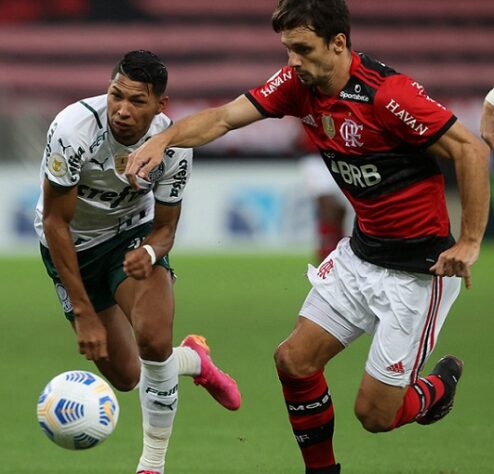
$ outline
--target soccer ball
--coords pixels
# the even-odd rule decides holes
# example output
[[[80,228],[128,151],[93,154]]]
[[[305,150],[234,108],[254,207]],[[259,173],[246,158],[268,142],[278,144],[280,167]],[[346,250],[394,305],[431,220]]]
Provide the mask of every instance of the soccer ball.
[[[118,401],[108,383],[98,376],[90,372],[84,371],[69,371],[56,376],[46,385],[39,398],[37,406],[37,418],[44,433],[55,443],[64,448],[77,450],[90,448],[102,443],[113,431],[118,421],[119,409]]]

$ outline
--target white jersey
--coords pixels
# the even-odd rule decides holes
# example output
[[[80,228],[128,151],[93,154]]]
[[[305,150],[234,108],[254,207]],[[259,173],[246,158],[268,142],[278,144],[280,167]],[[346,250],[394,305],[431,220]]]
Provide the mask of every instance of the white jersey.
[[[115,141],[107,122],[107,94],[79,101],[67,107],[58,114],[50,126],[47,136],[47,143],[41,167],[41,182],[46,177],[54,186],[69,187],[78,186],[76,211],[70,226],[74,244],[77,251],[85,250],[110,239],[121,232],[153,220],[155,200],[164,204],[175,205],[180,203],[185,186],[190,176],[192,163],[192,149],[167,148],[160,165],[150,173],[150,182],[139,180],[141,190],[134,190],[129,184],[124,174],[128,155],[152,136],[171,126],[171,120],[162,113],[155,116],[146,134],[133,146],[124,146]],[[47,246],[42,224],[43,206],[43,189],[36,208],[35,228],[41,242]]]

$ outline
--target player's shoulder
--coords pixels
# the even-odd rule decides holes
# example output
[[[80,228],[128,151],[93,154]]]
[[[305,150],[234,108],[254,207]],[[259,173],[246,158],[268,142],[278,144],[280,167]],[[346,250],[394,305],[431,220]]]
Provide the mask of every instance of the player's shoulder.
[[[172,125],[173,122],[171,118],[164,113],[162,112],[163,113],[156,114],[151,123],[150,128],[150,133],[153,135],[157,133],[159,133],[165,130]]]
[[[260,93],[265,97],[266,97],[279,90],[301,86],[302,88],[302,83],[298,80],[297,75],[294,68],[290,66],[284,66],[275,72],[272,76],[268,78],[264,85],[260,89]]]
[[[355,73],[371,82],[373,82],[378,86],[388,78],[399,74],[394,68],[362,52],[353,53],[357,63],[357,67],[353,68]]]
[[[399,96],[405,94],[414,94],[420,89],[420,85],[409,76],[378,60],[370,56],[363,53],[355,53],[358,60],[358,66],[354,68],[353,75],[363,82],[372,90],[373,102],[376,106],[385,105],[388,103],[390,98]]]
[[[80,100],[69,105],[57,114],[54,120],[58,135],[66,136],[72,139],[88,139],[106,129],[107,116],[106,113],[106,94]]]

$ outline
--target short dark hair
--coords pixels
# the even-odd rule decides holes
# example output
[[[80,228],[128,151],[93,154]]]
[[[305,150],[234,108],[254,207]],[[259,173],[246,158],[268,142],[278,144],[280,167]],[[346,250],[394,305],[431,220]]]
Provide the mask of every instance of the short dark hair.
[[[150,51],[142,50],[131,51],[125,54],[114,67],[111,78],[114,79],[117,74],[121,74],[133,81],[141,82],[151,84],[153,93],[159,97],[164,94],[167,85],[168,77],[167,68],[158,56]]]
[[[328,43],[339,33],[345,34],[347,47],[351,47],[350,32],[350,14],[347,6],[345,0],[278,0],[278,4],[272,15],[272,25],[275,32],[279,33],[283,31],[300,27],[306,27],[313,31],[318,36],[322,38]]]

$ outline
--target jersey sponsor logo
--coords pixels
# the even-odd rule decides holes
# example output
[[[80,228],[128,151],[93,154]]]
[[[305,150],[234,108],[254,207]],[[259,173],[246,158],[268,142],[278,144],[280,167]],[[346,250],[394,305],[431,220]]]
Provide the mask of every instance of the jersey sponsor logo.
[[[66,175],[68,170],[67,162],[64,156],[57,153],[55,153],[48,156],[47,161],[47,167],[50,174],[56,177],[62,177]]]
[[[366,103],[370,102],[370,97],[366,95],[361,94],[362,90],[362,88],[360,84],[356,84],[354,88],[354,92],[348,92],[344,90],[341,91],[339,95],[340,99]]]
[[[268,84],[259,91],[265,97],[267,97],[274,92],[283,84],[287,81],[292,79],[292,74],[291,69],[282,73],[280,71],[273,76],[268,80]]]
[[[386,106],[386,109],[390,111],[394,115],[397,117],[412,129],[420,135],[426,134],[428,127],[422,123],[418,122],[416,118],[406,110],[400,106],[401,105],[392,98]]]
[[[322,409],[328,406],[331,399],[330,395],[327,391],[322,397],[316,400],[306,403],[297,403],[287,402],[287,407],[290,414],[304,414],[308,412],[318,412]]]
[[[352,120],[347,118],[340,127],[340,132],[341,136],[345,142],[345,146],[350,147],[362,147],[363,143],[361,140],[361,133],[360,133],[363,129],[363,125],[359,124]]]
[[[51,147],[51,143],[55,132],[58,126],[58,122],[54,122],[51,128],[48,133],[47,144],[45,150],[47,158],[48,157],[51,155],[51,151],[52,151]]]
[[[77,150],[73,149],[72,145],[64,145],[62,138],[60,137],[58,141],[63,150],[63,153],[68,156],[67,162],[71,177],[70,180],[75,183],[77,180],[76,176],[80,173],[81,167],[82,157],[86,152],[80,145]],[[70,149],[72,152],[67,151]]]
[[[178,384],[174,386],[169,390],[161,391],[149,386],[146,388],[145,393],[151,393],[157,396],[162,397],[168,397],[177,393],[178,389]]]
[[[331,172],[334,174],[340,175],[342,180],[347,184],[360,188],[368,188],[376,185],[382,181],[382,178],[376,165],[372,164],[366,164],[358,166],[344,161],[333,160],[331,163]]]
[[[433,103],[443,110],[447,110],[446,107],[441,104],[426,94],[424,87],[419,83],[414,81],[411,85],[418,89],[421,96],[425,97],[426,100]]]
[[[135,249],[139,248],[142,244],[144,240],[144,237],[137,237],[133,239],[132,240],[127,247],[129,249]]]
[[[179,162],[179,170],[173,176],[174,181],[172,185],[172,189],[170,193],[170,197],[178,197],[181,190],[185,185],[187,181],[188,162],[185,158]]]
[[[323,115],[321,118],[322,125],[324,131],[328,137],[328,138],[333,139],[336,133],[335,125],[333,117],[330,115]]]
[[[131,203],[140,196],[150,192],[150,189],[134,190],[131,186],[126,186],[121,192],[111,191],[104,189],[99,189],[84,185],[78,185],[78,196],[85,199],[92,200],[97,200],[97,201],[110,203],[110,209],[113,209],[117,207],[123,202]]]
[[[105,140],[109,132],[107,131],[109,130],[105,130],[102,134],[98,135],[95,140],[90,146],[89,149],[91,153],[93,153],[95,149],[99,147]]]

